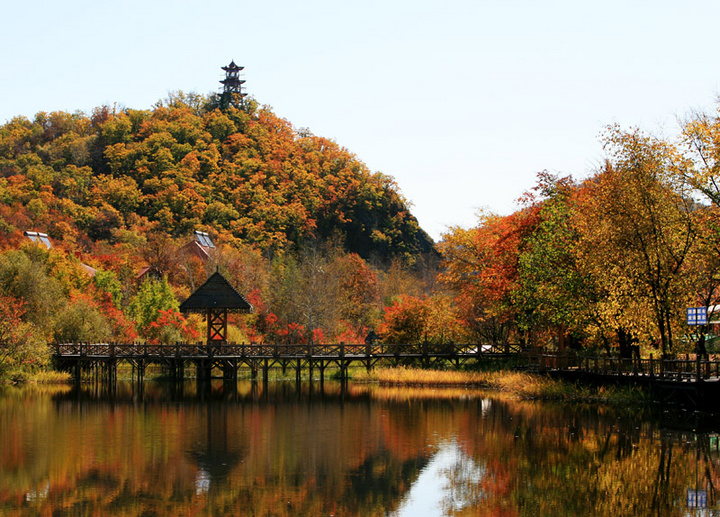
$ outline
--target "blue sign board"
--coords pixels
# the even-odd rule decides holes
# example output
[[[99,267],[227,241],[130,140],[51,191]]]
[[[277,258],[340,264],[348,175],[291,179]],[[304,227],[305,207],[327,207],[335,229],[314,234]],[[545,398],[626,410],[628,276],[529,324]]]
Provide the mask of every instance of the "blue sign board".
[[[697,307],[695,308],[687,308],[687,324],[692,326],[697,325],[707,325],[707,307]]]
[[[707,508],[707,494],[706,490],[699,490],[687,489],[687,508]]]

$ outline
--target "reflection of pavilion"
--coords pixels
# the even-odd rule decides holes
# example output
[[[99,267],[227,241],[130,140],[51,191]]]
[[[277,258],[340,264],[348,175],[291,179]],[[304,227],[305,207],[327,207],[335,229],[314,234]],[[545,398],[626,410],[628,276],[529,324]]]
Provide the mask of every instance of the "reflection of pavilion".
[[[238,437],[233,433],[228,432],[227,408],[219,404],[208,404],[207,407],[205,441],[199,441],[198,445],[188,452],[198,467],[198,471],[195,480],[195,489],[198,494],[208,492],[212,486],[227,478],[229,474],[240,462],[247,452],[242,443],[238,444]],[[232,434],[232,442],[229,438],[228,434]]]

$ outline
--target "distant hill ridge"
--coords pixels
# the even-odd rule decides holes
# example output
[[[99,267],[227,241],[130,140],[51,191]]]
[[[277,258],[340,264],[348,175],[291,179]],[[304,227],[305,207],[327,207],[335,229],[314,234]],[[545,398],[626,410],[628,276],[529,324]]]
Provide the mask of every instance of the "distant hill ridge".
[[[176,237],[200,229],[211,230],[227,241],[235,240],[266,250],[281,250],[313,241],[338,240],[348,251],[385,260],[397,257],[413,258],[432,249],[432,240],[419,226],[391,177],[371,171],[357,157],[330,140],[300,130],[249,98],[242,109],[220,109],[217,96],[176,93],[149,110],[97,108],[91,114],[58,112],[37,114],[33,121],[19,116],[0,127],[0,235],[34,228],[48,233],[54,240],[116,241],[154,229]]]

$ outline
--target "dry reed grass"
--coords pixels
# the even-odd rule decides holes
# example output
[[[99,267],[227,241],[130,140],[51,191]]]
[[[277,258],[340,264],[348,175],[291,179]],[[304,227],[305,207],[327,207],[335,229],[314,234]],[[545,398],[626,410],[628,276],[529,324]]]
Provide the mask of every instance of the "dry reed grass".
[[[352,378],[357,381],[377,382],[381,385],[388,386],[441,387],[469,387],[491,389],[523,399],[562,400],[584,402],[597,402],[621,404],[646,403],[649,395],[639,389],[610,386],[597,388],[585,385],[573,384],[543,376],[513,371],[500,371],[480,372],[433,370],[399,367],[397,368],[382,368],[369,372],[358,372]]]

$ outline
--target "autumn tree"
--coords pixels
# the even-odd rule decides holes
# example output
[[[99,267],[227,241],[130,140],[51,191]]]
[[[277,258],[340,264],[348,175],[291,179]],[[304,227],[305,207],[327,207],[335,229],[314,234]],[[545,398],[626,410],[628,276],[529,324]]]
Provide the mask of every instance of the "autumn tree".
[[[714,115],[698,112],[685,123],[682,132],[682,141],[687,157],[692,163],[681,171],[692,186],[716,206],[720,206],[720,107]]]
[[[720,116],[716,108],[715,114],[697,112],[684,124],[681,141],[684,147],[689,166],[681,171],[688,182],[700,195],[700,199],[710,205],[699,209],[694,213],[697,226],[697,242],[694,248],[688,276],[695,287],[695,296],[690,297],[692,305],[712,306],[720,303],[720,217]],[[704,342],[704,332],[708,329],[700,329],[699,346]]]
[[[26,309],[24,303],[20,300],[11,296],[0,296],[0,379],[6,379],[12,377],[21,378],[25,371],[45,367],[49,363],[50,352],[43,339],[43,335],[34,324],[28,321],[26,317]]]
[[[374,327],[379,318],[380,306],[380,293],[378,276],[375,272],[359,255],[353,253],[345,255],[338,256],[333,265],[337,272],[339,279],[339,287],[340,318],[348,324],[358,338],[363,337],[366,332]]]
[[[455,291],[459,315],[472,339],[484,342],[498,343],[507,342],[511,337],[522,338],[518,331],[519,309],[513,297],[518,285],[518,260],[523,242],[533,230],[537,221],[537,207],[528,207],[509,216],[502,217],[490,214],[481,215],[479,227],[471,229],[454,228],[438,246],[443,258],[443,270],[439,278]]]
[[[299,253],[287,255],[274,261],[272,272],[273,282],[271,286],[271,307],[283,325],[296,324],[301,326],[306,339],[311,339],[315,330],[319,329],[328,334],[334,333],[340,309],[339,296],[339,278],[330,266],[334,258],[332,250],[324,252],[314,247],[310,247]]]
[[[409,296],[401,296],[396,299],[391,306],[386,307],[382,323],[380,327],[380,331],[382,338],[386,343],[401,344],[419,344],[425,341],[425,333],[428,314],[427,308],[422,299]]]
[[[640,336],[658,336],[664,356],[673,349],[674,332],[686,306],[687,296],[683,288],[683,270],[696,238],[696,229],[692,212],[693,204],[683,183],[678,180],[686,163],[670,144],[635,131],[627,132],[611,127],[605,141],[610,157],[604,168],[590,182],[583,204],[577,211],[577,221],[582,235],[580,257],[588,275],[596,279],[606,296],[599,311],[605,323],[613,321],[619,331]]]

